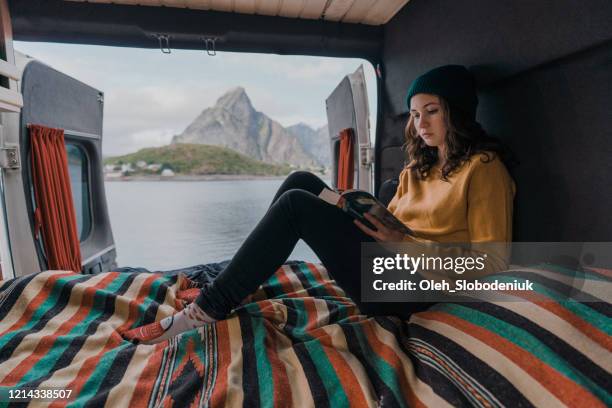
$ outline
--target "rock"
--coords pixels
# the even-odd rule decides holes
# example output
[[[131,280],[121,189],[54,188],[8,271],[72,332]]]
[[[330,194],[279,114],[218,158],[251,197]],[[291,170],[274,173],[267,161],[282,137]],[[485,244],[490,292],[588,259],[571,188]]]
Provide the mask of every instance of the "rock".
[[[317,129],[315,129],[304,123],[299,123],[295,125],[287,127],[286,129],[297,136],[298,140],[309,154],[314,157],[319,165],[326,168],[331,167],[331,149],[327,124]]]
[[[255,110],[244,88],[238,87],[232,89],[218,99],[214,106],[206,109],[180,134],[173,138],[172,143],[191,143],[215,145],[229,148],[261,161],[280,164],[285,163],[303,167],[317,167],[326,166],[329,161],[324,157],[323,143],[309,139],[305,132],[302,136],[284,127],[261,112]]]

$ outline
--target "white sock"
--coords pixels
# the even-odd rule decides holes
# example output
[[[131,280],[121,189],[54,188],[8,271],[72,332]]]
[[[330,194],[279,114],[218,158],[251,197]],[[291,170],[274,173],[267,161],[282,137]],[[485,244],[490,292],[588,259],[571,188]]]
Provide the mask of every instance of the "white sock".
[[[127,332],[122,335],[129,340],[138,342],[144,344],[153,344],[161,342],[182,333],[215,321],[216,320],[209,316],[194,302],[188,305],[181,311],[173,315],[153,323],[135,328]]]

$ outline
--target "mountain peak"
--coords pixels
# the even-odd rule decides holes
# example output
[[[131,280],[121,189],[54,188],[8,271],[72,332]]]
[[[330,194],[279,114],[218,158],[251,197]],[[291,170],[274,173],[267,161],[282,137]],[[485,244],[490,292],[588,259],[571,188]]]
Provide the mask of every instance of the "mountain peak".
[[[246,93],[246,91],[242,86],[238,86],[229,90],[218,99],[215,106],[233,110],[234,107],[248,108],[246,109],[250,110],[254,110],[250,99]]]

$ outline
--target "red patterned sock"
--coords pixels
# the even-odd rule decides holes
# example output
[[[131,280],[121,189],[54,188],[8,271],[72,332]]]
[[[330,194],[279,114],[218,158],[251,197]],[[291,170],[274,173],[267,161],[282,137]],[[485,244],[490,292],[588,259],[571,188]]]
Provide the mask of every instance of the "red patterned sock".
[[[188,289],[181,290],[177,292],[177,298],[186,302],[186,303],[190,303],[194,302],[199,295],[202,289],[198,288],[190,288]]]
[[[161,342],[184,332],[190,330],[203,326],[205,324],[214,322],[216,320],[209,316],[195,303],[191,303],[186,308],[172,316],[163,319],[157,322],[135,328],[122,333],[123,337],[128,340],[138,343],[149,344],[153,344]]]

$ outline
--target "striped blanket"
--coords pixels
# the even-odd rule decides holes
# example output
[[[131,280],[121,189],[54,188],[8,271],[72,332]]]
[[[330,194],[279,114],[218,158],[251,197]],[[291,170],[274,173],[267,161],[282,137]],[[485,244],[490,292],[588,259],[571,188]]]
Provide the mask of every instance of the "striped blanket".
[[[191,285],[187,278],[144,273],[104,273],[96,275],[83,275],[53,270],[0,283],[0,386],[71,389],[72,399],[47,403],[53,406],[132,407],[177,406],[314,406],[319,407],[372,406],[484,406],[576,406],[592,407],[612,405],[611,304],[604,302],[580,302],[564,300],[491,303],[438,304],[404,322],[392,317],[369,318],[362,315],[320,265],[301,263],[284,266],[228,319],[189,332],[158,345],[135,345],[123,340],[117,331],[170,315],[183,306],[177,290]],[[537,281],[538,292],[554,300],[556,293],[550,287],[563,284],[568,275],[560,268],[516,271]],[[593,298],[612,289],[604,271],[590,273],[587,279],[598,284],[583,287]]]

